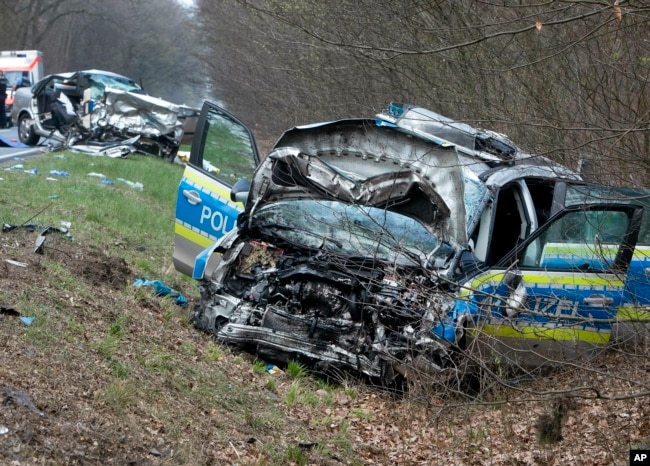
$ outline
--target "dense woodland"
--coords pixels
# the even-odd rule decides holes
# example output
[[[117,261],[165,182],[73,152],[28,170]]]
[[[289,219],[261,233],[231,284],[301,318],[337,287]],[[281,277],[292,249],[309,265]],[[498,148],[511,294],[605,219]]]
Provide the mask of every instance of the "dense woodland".
[[[139,79],[150,94],[195,106],[205,99],[216,99],[254,128],[259,141],[272,141],[283,130],[296,124],[347,117],[372,116],[391,101],[414,103],[474,125],[503,132],[528,151],[547,155],[576,169],[578,159],[590,159],[607,171],[607,182],[646,184],[650,153],[650,3],[644,0],[488,1],[464,0],[235,0],[180,2],[171,0],[0,0],[0,49],[43,49],[47,73],[92,68],[108,69]]]

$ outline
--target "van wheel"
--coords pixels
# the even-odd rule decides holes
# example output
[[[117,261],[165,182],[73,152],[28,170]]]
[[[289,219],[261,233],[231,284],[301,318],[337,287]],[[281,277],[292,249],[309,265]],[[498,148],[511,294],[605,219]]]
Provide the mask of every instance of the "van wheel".
[[[36,145],[39,139],[38,135],[34,133],[34,129],[28,114],[24,114],[19,117],[18,124],[18,134],[20,142],[32,146]]]

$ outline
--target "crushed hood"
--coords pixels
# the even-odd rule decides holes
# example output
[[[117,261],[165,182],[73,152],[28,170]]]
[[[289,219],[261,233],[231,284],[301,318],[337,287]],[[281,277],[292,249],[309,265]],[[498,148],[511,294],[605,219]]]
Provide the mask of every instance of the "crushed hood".
[[[132,133],[153,136],[158,136],[173,133],[179,124],[178,119],[179,107],[167,101],[146,95],[116,90],[105,90],[105,106],[102,112],[97,114],[96,119],[103,118],[106,123],[119,129],[127,129]]]
[[[249,209],[280,200],[312,198],[319,198],[383,208],[417,219],[430,231],[451,244],[466,245],[466,237],[463,174],[454,148],[445,148],[433,142],[405,133],[398,128],[376,125],[373,119],[353,119],[294,128],[284,133],[256,173],[250,188]]]

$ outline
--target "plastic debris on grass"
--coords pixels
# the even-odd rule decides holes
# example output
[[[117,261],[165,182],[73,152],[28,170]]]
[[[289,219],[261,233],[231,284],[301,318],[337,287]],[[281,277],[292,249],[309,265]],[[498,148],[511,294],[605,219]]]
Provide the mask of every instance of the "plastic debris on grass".
[[[143,188],[143,184],[139,182],[135,182],[121,178],[117,178],[117,181],[119,181],[139,191],[142,191],[144,187]]]
[[[176,303],[180,306],[187,306],[187,300],[184,295],[177,291],[167,286],[160,280],[151,280],[143,278],[138,278],[133,284],[133,286],[138,287],[150,287],[154,288],[155,296],[168,296],[174,298]]]
[[[18,317],[20,318],[18,319],[26,325],[30,326],[33,322],[34,321],[34,317],[24,316]]]
[[[101,183],[105,185],[111,186],[115,184],[114,183],[108,179],[105,174],[100,173],[92,172],[87,174],[87,176],[101,178]]]
[[[50,170],[49,174],[51,175],[65,177],[70,176],[70,173],[66,171],[54,170]]]

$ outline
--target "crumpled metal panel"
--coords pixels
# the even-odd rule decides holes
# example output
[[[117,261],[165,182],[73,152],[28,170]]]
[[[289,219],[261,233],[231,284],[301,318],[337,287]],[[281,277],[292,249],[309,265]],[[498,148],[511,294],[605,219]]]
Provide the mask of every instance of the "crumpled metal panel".
[[[173,133],[178,125],[178,106],[164,100],[141,94],[111,90],[105,92],[105,105],[103,118],[107,124],[120,129],[128,129],[129,133],[134,133],[152,136],[158,136]]]
[[[288,131],[276,143],[275,148],[263,163],[271,164],[280,159],[292,160],[292,164],[322,188],[323,194],[363,203],[372,199],[383,200],[401,197],[397,190],[419,185],[422,192],[430,196],[431,204],[438,203],[436,199],[441,200],[439,212],[449,216],[443,237],[459,245],[466,245],[466,220],[463,173],[457,154],[453,148],[444,148],[435,143],[406,133],[397,128],[377,125],[373,119],[355,119],[295,128]],[[258,170],[251,191],[251,201],[256,202],[264,195],[265,199],[276,200],[286,196],[300,196],[304,189],[278,185],[263,178],[272,170],[263,168]],[[391,181],[391,177],[399,178],[399,183]],[[373,183],[363,185],[373,177]],[[433,218],[426,222],[432,227]],[[367,190],[367,194],[361,194],[363,189]],[[434,221],[440,224],[440,217]]]
[[[548,179],[555,179],[559,178],[567,180],[579,181],[583,179],[579,175],[567,168],[554,163],[545,159],[536,160],[537,165],[525,164],[510,166],[494,172],[484,181],[489,188],[495,190],[499,189],[514,180],[526,177]]]
[[[345,202],[394,210],[423,222],[429,231],[446,239],[450,213],[449,208],[431,185],[411,170],[405,170],[382,173],[358,182],[353,181],[338,173],[320,158],[288,150],[274,152],[269,156],[269,160],[281,161],[286,165],[285,169],[292,171],[298,184],[302,180],[304,184],[298,186],[300,195],[296,196],[293,187],[281,187],[284,197],[303,197],[303,187],[312,187],[315,191],[308,191],[308,197],[313,198],[315,193],[323,193],[325,198],[334,198]]]

